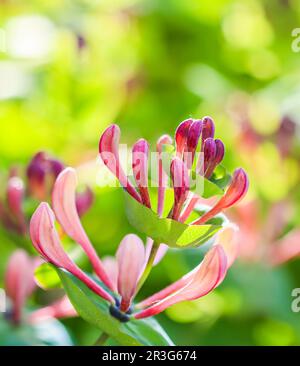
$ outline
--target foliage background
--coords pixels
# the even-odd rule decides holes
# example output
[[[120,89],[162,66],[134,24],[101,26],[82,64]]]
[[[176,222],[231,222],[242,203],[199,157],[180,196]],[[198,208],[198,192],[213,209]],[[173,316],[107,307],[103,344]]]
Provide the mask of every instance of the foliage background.
[[[300,83],[299,54],[292,50],[292,30],[300,26],[300,3],[296,0],[185,0],[63,0],[0,0],[0,25],[2,41],[5,34],[5,46],[0,52],[0,152],[1,190],[5,189],[5,173],[11,165],[24,166],[37,150],[46,150],[59,157],[69,165],[80,166],[81,180],[93,186],[97,195],[95,204],[84,220],[85,227],[100,254],[113,253],[123,235],[131,231],[124,214],[121,192],[101,187],[101,171],[96,161],[99,136],[108,123],[115,122],[121,126],[123,142],[132,143],[140,137],[146,138],[155,146],[156,139],[163,133],[173,134],[178,122],[189,117],[212,116],[216,122],[217,134],[226,144],[226,164],[231,171],[238,166],[243,166],[249,174],[251,184],[248,199],[259,200],[263,234],[263,220],[274,203],[284,200],[292,202],[294,213],[287,230],[299,225],[299,138],[298,134]],[[299,259],[271,270],[263,260],[253,262],[241,259],[232,269],[222,286],[210,295],[198,301],[176,305],[158,318],[176,344],[193,345],[220,344],[281,345],[300,344],[300,315],[291,311],[291,291],[300,285]],[[201,259],[201,251],[171,251],[153,272],[144,290],[144,294],[153,292],[186,272]],[[289,116],[296,125],[291,152],[283,159],[280,155],[275,137],[284,116]],[[80,319],[70,319],[63,322],[77,344],[92,344],[99,332]],[[18,244],[2,231],[1,236],[1,278],[9,254]],[[254,149],[248,151],[241,136],[250,136],[250,132],[259,140]],[[31,303],[42,303],[49,296],[41,291]],[[264,234],[257,242],[263,246]]]

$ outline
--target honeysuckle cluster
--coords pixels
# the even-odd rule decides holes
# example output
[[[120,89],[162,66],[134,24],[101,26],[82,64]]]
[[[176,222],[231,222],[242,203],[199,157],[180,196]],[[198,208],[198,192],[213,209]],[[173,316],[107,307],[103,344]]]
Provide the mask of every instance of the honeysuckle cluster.
[[[156,209],[151,203],[148,184],[149,162],[149,143],[144,139],[140,139],[132,146],[132,160],[133,180],[127,175],[121,165],[119,153],[120,130],[118,126],[114,124],[108,127],[101,136],[99,144],[99,153],[104,163],[119,181],[121,186],[139,203],[155,211],[160,218],[163,214],[166,190],[170,176],[174,194],[173,206],[167,217],[185,224],[201,198],[197,192],[191,191],[192,176],[208,179],[212,177],[215,169],[223,159],[225,151],[224,145],[220,139],[215,139],[215,126],[213,121],[209,116],[198,120],[188,119],[180,123],[175,132],[175,152],[171,157],[171,161],[167,171],[163,159],[164,147],[172,144],[173,140],[169,135],[163,135],[158,140],[156,146],[158,185],[157,191],[158,201]],[[222,211],[238,203],[244,196],[248,189],[248,178],[244,170],[240,168],[234,171],[232,178],[224,194],[210,209],[197,219],[189,223],[189,225],[203,225]],[[168,249],[163,243],[155,243],[149,238],[147,242],[148,250],[152,251],[151,259],[157,262]]]
[[[5,316],[8,321],[16,326],[20,325],[24,322],[30,324],[40,322],[50,318],[60,318],[76,316],[77,314],[66,296],[45,307],[36,310],[24,316],[24,308],[27,300],[36,289],[36,283],[34,279],[34,269],[43,262],[40,257],[31,257],[23,249],[18,249],[13,253],[9,259],[5,275],[5,291],[10,301]]]
[[[201,263],[189,273],[168,287],[150,297],[134,305],[133,301],[138,292],[145,267],[148,261],[146,249],[141,239],[133,234],[126,235],[120,244],[115,257],[99,258],[81,223],[76,207],[76,189],[77,181],[76,172],[71,168],[67,168],[58,176],[53,189],[52,203],[53,211],[46,202],[41,203],[32,217],[30,225],[30,233],[33,244],[44,260],[59,268],[66,270],[76,277],[95,293],[108,303],[111,315],[123,322],[129,321],[131,317],[138,319],[155,315],[172,305],[181,301],[197,299],[207,294],[222,282],[229,267],[235,259],[237,252],[237,243],[234,239],[235,225],[229,225],[219,232],[214,245],[207,253]],[[56,219],[67,235],[81,246],[88,257],[100,282],[83,272],[70,257],[64,249],[56,228]]]
[[[160,217],[162,213],[168,176],[170,173],[174,194],[174,201],[173,208],[167,217],[185,223],[198,201],[199,196],[190,192],[191,174],[193,170],[197,175],[201,175],[207,179],[211,178],[216,167],[223,160],[225,149],[221,140],[214,138],[215,129],[213,120],[209,117],[205,117],[201,120],[188,119],[182,122],[178,127],[175,134],[176,153],[171,160],[169,173],[164,170],[161,154],[164,146],[172,143],[172,137],[164,135],[158,139],[156,150],[158,155],[158,203],[157,212]],[[119,152],[120,128],[116,125],[111,125],[105,130],[100,139],[99,146],[100,155],[104,163],[117,178],[124,189],[141,204],[153,209],[151,204],[148,186],[149,145],[147,141],[143,139],[138,140],[132,147],[132,166],[134,182],[132,182],[121,166]],[[205,223],[223,210],[232,206],[242,199],[248,188],[248,179],[244,169],[235,169],[230,183],[224,195],[211,209],[198,219],[190,224],[199,225]],[[197,161],[194,162],[197,150],[201,152]]]
[[[59,174],[64,168],[64,164],[60,161],[43,152],[39,152],[33,156],[26,169],[26,173],[24,179],[15,168],[11,169],[7,181],[3,199],[0,199],[0,223],[8,230],[21,235],[26,235],[28,232],[28,218],[24,208],[25,201],[32,198],[38,201],[49,199],[55,180]],[[82,216],[89,208],[93,201],[93,193],[88,186],[83,192],[77,193],[76,202],[78,212]]]

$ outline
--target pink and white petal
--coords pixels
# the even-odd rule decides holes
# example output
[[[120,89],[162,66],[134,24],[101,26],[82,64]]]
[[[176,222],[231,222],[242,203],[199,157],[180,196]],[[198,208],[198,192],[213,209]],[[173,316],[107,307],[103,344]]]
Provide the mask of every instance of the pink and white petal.
[[[114,292],[117,292],[118,274],[118,264],[116,258],[112,256],[107,256],[102,259],[102,262],[106,272],[110,279],[112,283]]]
[[[45,260],[60,268],[62,268],[68,271],[87,285],[94,292],[108,301],[114,302],[114,299],[94,281],[81,270],[70,258],[64,250],[61,243],[57,232],[54,225],[54,214],[48,204],[43,202],[39,206],[33,215],[31,220],[30,227],[31,238],[36,248]]]
[[[52,196],[53,206],[56,217],[66,233],[74,240],[80,244],[90,260],[95,271],[98,276],[108,287],[112,289],[112,284],[104,269],[103,265],[82,226],[76,205],[76,198],[77,176],[75,170],[72,168],[67,168],[59,174],[55,183]]]
[[[224,249],[227,259],[227,269],[231,266],[236,259],[238,255],[239,251],[239,246],[238,237],[237,235],[239,230],[238,226],[232,223],[228,224],[224,227],[224,228],[219,231],[216,237],[216,240],[214,245],[220,245]]]
[[[169,247],[165,244],[160,244],[155,258],[153,264],[154,266],[158,264],[163,258],[167,252],[168,248]],[[153,245],[153,239],[149,238],[147,238],[145,249],[145,266],[147,262]]]
[[[122,298],[123,305],[123,309],[130,306],[131,300],[135,293],[138,280],[141,272],[144,267],[145,251],[143,243],[141,239],[137,236],[133,234],[127,234],[121,242],[116,255],[118,266],[118,291]]]
[[[221,281],[225,276],[227,268],[227,262],[225,252],[221,246],[214,246],[206,255],[197,270],[192,275],[188,277],[189,281],[182,288],[146,309],[138,313],[133,316],[137,319],[143,318],[155,315],[161,312],[170,306],[182,301],[197,299],[207,294],[220,284]]]
[[[284,237],[276,242],[272,243],[269,251],[267,255],[269,262],[272,266],[277,266],[287,262],[295,258],[300,256],[300,229],[295,229],[289,233]]]

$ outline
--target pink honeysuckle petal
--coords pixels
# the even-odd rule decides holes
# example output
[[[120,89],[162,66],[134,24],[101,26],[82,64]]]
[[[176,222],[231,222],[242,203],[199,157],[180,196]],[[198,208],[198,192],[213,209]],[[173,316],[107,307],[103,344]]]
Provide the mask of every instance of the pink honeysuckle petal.
[[[76,198],[77,176],[75,170],[72,168],[66,168],[57,178],[54,187],[52,197],[54,211],[57,219],[67,234],[75,241],[81,245],[91,262],[94,270],[98,276],[108,287],[112,289],[112,284],[104,269],[101,261],[91,243],[81,224],[76,205]]]
[[[133,234],[127,234],[123,239],[120,244],[116,255],[118,266],[118,291],[122,298],[121,303],[121,310],[126,311],[130,306],[132,298],[135,293],[138,280],[141,272],[144,266],[145,255],[145,251],[143,243],[141,239],[137,236]]]
[[[224,249],[227,259],[227,269],[233,264],[238,255],[239,249],[239,245],[238,238],[237,234],[239,230],[238,226],[232,223],[230,223],[220,230],[216,236],[215,242],[214,245],[220,245]]]
[[[203,224],[212,218],[223,210],[232,206],[237,203],[244,197],[248,190],[249,182],[247,175],[243,169],[240,168],[235,170],[232,180],[224,195],[211,209],[198,219],[191,224],[198,225]]]
[[[270,248],[267,253],[267,259],[269,263],[273,266],[277,266],[287,262],[297,257],[299,257],[300,253],[300,229],[295,229],[279,240],[270,244]]]
[[[158,264],[160,262],[167,252],[169,247],[165,244],[161,243],[163,244],[160,244],[158,249],[154,260],[153,263],[154,266]],[[145,265],[147,262],[153,245],[153,239],[149,238],[147,238],[145,250]]]
[[[179,285],[173,287],[174,292],[170,293],[166,297],[155,303],[151,306],[141,311],[133,316],[137,319],[144,318],[158,314],[170,306],[182,301],[194,300],[206,295],[218,285],[225,276],[227,268],[227,262],[225,252],[221,246],[214,246],[206,255],[197,270],[186,276],[187,280],[181,279]],[[169,292],[170,291],[166,291],[165,295]]]
[[[119,151],[118,151],[120,136],[120,130],[117,125],[113,124],[106,129],[103,133],[100,139],[99,144],[99,151],[101,158],[110,171],[117,177],[122,187],[126,189],[129,194],[139,202],[142,203],[141,197],[129,180],[125,173],[120,164]]]
[[[189,129],[193,122],[193,119],[187,119],[180,123],[176,130],[175,134],[175,138],[177,155],[180,157],[182,157],[183,153],[184,153],[188,136]]]
[[[183,205],[187,198],[189,190],[189,177],[188,170],[185,164],[180,158],[176,157],[172,160],[170,169],[173,186],[174,194],[174,205],[172,215],[172,217],[175,221],[179,218],[181,211]]]
[[[7,201],[8,207],[10,211],[16,220],[17,224],[19,227],[21,232],[25,233],[26,229],[26,223],[22,205],[23,204],[24,190],[24,184],[21,178],[16,176],[12,176],[8,181],[7,188]]]
[[[162,290],[147,298],[141,302],[137,304],[137,308],[145,308],[164,299],[177,292],[184,288],[186,285],[190,283],[192,279],[200,269],[202,264],[204,260],[202,262],[191,271],[175,282],[171,284]]]
[[[31,294],[35,287],[34,278],[33,276],[34,272],[33,260],[29,257],[25,251],[21,249],[15,251],[11,257],[10,257],[5,276],[5,287],[7,294],[11,299],[13,304],[13,318],[14,322],[19,323],[21,318],[22,308],[27,298]]]
[[[67,296],[64,297],[47,306],[46,306],[34,311],[29,315],[28,320],[30,324],[36,324],[54,318],[58,319],[65,318],[77,317],[78,315],[76,311]]]
[[[164,170],[163,168],[162,155],[162,149],[164,144],[172,144],[172,138],[168,135],[163,135],[158,139],[156,147],[156,150],[158,154],[158,197],[157,212],[159,216],[161,216],[163,212],[165,196],[165,191],[167,186],[168,180],[168,176]]]
[[[150,208],[151,208],[151,204],[148,189],[148,165],[149,145],[147,141],[143,139],[139,139],[134,145],[132,149],[132,167],[135,180],[138,187],[139,191],[143,204]]]
[[[200,199],[197,195],[191,194],[190,195],[190,196],[186,205],[183,209],[179,219],[180,222],[185,222],[188,218],[199,201]]]
[[[54,221],[54,213],[46,202],[42,202],[36,210],[31,219],[30,226],[30,234],[33,244],[36,249],[46,261],[51,263],[57,267],[67,270],[84,283],[94,292],[109,302],[114,302],[114,299],[94,281],[81,270],[70,258],[64,250],[60,241],[59,236],[55,228]]]
[[[102,262],[106,272],[108,275],[112,283],[113,287],[113,291],[117,293],[119,291],[117,290],[118,284],[118,264],[116,258],[111,256],[107,256],[102,259]]]

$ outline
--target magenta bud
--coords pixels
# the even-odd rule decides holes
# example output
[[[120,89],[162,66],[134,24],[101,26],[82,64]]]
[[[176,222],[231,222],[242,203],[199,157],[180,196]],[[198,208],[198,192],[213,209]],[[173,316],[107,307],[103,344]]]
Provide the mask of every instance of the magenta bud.
[[[21,233],[26,233],[26,223],[25,216],[23,210],[24,186],[22,179],[16,176],[14,176],[8,180],[7,191],[7,204],[10,211],[14,219],[16,225],[16,229]]]
[[[188,136],[189,129],[193,122],[193,119],[187,119],[180,123],[176,130],[175,134],[175,138],[177,154],[181,157],[185,149]]]
[[[212,138],[214,137],[215,129],[214,123],[211,117],[207,116],[205,117],[203,117],[202,122],[203,122],[202,135],[202,142],[203,142],[208,138]]]
[[[138,187],[143,202],[147,207],[151,207],[149,194],[148,191],[148,165],[149,145],[147,141],[143,139],[139,139],[134,145],[132,149],[132,167],[135,180]]]
[[[32,159],[27,168],[27,174],[29,185],[30,190],[33,195],[40,200],[45,199],[50,192],[54,183],[55,179],[58,175],[64,168],[64,165],[59,161],[50,157],[44,152],[38,152]]]
[[[216,144],[214,140],[215,139],[208,137],[204,142],[203,148],[204,160],[204,168],[205,176],[207,171],[207,170],[211,164],[214,160],[216,155]]]
[[[187,198],[189,191],[189,177],[188,170],[185,164],[180,158],[176,157],[172,160],[170,170],[174,193],[174,205],[172,213],[172,218],[176,220],[179,218],[182,207],[184,203]]]
[[[191,155],[187,157],[187,160],[188,168],[191,168],[194,159],[195,153],[198,143],[202,130],[202,121],[200,120],[195,120],[191,125],[188,132],[187,142],[186,147],[186,152]]]
[[[85,191],[77,193],[76,196],[76,208],[79,216],[82,216],[89,210],[92,205],[94,201],[94,196],[93,191],[89,188],[91,187],[86,187]]]
[[[216,149],[215,158],[215,162],[214,160],[215,166],[219,164],[223,160],[225,152],[225,148],[223,143],[220,139],[216,139],[215,142]]]

